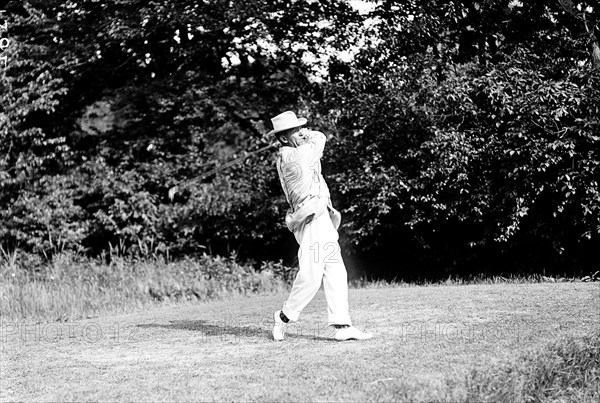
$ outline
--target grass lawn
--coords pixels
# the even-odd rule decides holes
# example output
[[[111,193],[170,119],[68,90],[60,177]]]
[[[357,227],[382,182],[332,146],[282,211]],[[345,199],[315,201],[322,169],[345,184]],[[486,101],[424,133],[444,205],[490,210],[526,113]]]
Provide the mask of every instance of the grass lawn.
[[[551,345],[578,346],[580,340],[591,340],[593,346],[582,377],[584,384],[573,383],[573,390],[564,392],[565,401],[593,401],[600,396],[599,347],[594,338],[600,335],[600,283],[536,283],[367,288],[350,290],[351,315],[356,326],[376,334],[371,341],[334,342],[326,325],[325,299],[322,290],[303,313],[300,322],[292,326],[285,341],[273,342],[270,335],[272,311],[279,308],[287,295],[238,297],[222,301],[184,304],[149,309],[125,315],[98,317],[80,321],[44,323],[2,322],[0,401],[427,401],[479,401],[493,398],[494,388],[485,388],[512,371],[509,365],[543,367],[550,373],[559,371]],[[539,357],[537,361],[522,357]]]

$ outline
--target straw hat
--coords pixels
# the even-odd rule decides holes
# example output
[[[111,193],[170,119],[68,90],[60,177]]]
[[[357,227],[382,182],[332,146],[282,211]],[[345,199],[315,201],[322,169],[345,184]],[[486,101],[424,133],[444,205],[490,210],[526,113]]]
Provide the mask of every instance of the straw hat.
[[[298,118],[294,112],[290,111],[286,111],[276,116],[271,119],[273,125],[273,129],[267,135],[272,135],[286,130],[298,127],[305,125],[307,122],[307,118]]]

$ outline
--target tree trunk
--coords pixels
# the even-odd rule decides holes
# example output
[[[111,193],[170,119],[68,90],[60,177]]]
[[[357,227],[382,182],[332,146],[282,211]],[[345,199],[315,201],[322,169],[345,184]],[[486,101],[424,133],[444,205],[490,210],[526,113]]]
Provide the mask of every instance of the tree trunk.
[[[586,20],[586,16],[585,11],[581,13],[577,10],[571,0],[558,0],[559,3],[563,8],[566,11],[574,18],[577,20],[579,20],[585,31],[589,36],[590,50],[590,54],[592,62],[595,67],[600,67],[600,47],[597,39],[594,33],[594,26],[590,29]]]
[[[596,67],[600,67],[600,47],[595,37],[594,39],[590,41],[591,54],[593,65]]]

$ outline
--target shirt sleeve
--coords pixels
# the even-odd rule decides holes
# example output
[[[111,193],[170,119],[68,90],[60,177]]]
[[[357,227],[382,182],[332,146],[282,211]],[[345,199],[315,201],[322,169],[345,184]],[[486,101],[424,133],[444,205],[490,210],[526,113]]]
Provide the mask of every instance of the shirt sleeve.
[[[322,157],[326,140],[326,136],[322,133],[318,131],[310,131],[309,136],[308,142],[298,147],[297,146],[297,151],[301,156],[303,160],[312,162],[318,160]]]

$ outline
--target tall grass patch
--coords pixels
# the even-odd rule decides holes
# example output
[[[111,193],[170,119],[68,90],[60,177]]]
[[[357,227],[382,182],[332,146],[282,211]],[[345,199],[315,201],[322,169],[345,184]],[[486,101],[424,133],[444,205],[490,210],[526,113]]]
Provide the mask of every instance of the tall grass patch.
[[[510,362],[506,362],[488,371],[472,370],[467,379],[467,401],[480,402],[567,402],[600,402],[600,330],[596,330],[593,334],[582,338],[563,338],[541,349],[529,352]]]
[[[4,252],[0,264],[0,314],[3,320],[65,321],[97,316],[103,313],[125,311],[158,303],[211,300],[230,296],[277,292],[287,287],[287,274],[291,271],[279,263],[264,263],[258,270],[250,265],[240,265],[234,258],[216,257],[205,255],[195,259],[186,259],[171,262],[159,257],[144,260],[118,257],[113,257],[108,261],[104,259],[92,260],[68,253],[58,254],[45,264],[41,264],[30,256],[20,256],[17,251],[9,253]]]

